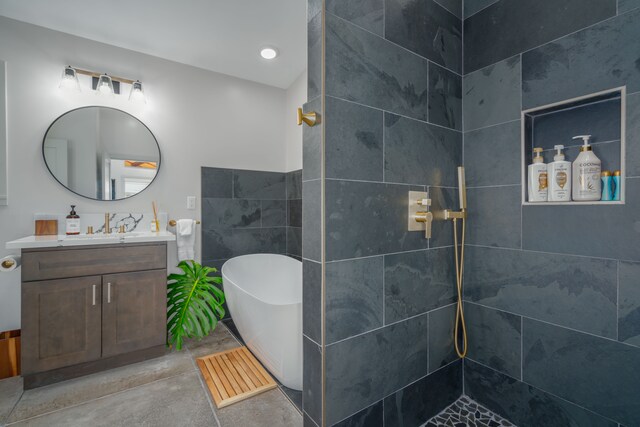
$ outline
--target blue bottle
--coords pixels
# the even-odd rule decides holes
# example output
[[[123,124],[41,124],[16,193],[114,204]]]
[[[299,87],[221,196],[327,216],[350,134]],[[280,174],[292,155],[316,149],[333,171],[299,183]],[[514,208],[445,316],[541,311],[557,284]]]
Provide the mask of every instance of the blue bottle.
[[[611,201],[613,197],[612,180],[611,172],[606,170],[601,172],[602,190],[602,194],[601,201]]]
[[[613,174],[612,180],[612,184],[614,188],[613,191],[613,195],[611,200],[618,201],[620,200],[620,187],[621,173],[619,170],[615,170]]]

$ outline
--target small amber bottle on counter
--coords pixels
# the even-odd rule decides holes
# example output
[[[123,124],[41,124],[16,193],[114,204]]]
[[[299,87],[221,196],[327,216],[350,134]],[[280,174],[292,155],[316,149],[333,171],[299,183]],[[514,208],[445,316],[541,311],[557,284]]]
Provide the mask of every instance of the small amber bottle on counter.
[[[66,235],[76,235],[80,234],[80,218],[75,211],[75,205],[71,205],[71,212],[67,215],[66,220]]]

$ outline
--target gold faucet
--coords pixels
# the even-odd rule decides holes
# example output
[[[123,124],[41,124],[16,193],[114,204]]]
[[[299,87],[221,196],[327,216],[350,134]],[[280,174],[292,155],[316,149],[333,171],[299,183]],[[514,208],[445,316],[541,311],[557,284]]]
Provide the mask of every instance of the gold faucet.
[[[107,213],[105,213],[104,233],[105,234],[111,234],[110,223],[110,215],[107,211]]]

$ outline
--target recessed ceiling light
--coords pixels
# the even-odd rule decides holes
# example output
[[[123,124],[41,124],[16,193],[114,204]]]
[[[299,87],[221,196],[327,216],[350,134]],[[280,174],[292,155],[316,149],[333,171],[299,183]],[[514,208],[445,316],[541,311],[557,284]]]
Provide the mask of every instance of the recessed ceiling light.
[[[261,49],[260,54],[262,58],[270,60],[275,59],[278,55],[278,50],[272,47],[265,47]]]

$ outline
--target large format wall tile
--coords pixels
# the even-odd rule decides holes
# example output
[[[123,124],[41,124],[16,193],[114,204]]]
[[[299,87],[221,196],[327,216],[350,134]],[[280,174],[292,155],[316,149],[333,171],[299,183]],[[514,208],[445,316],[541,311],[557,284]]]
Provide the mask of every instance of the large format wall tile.
[[[322,299],[322,265],[317,262],[303,259],[302,263],[303,271],[303,334],[319,344],[322,340],[321,335],[322,319],[321,321]]]
[[[620,341],[640,347],[640,263],[620,262],[619,269],[619,335],[618,339]]]
[[[521,244],[521,186],[502,186],[497,187],[469,188],[467,192],[468,203],[467,238],[467,243],[471,244],[512,248],[520,248]]]
[[[464,21],[464,55],[465,73],[471,72],[560,37],[591,25],[616,14],[616,0],[564,0],[560,6],[555,0],[520,0],[516,2],[505,0],[501,0]]]
[[[231,199],[209,198],[202,198],[202,219],[203,223],[206,227],[217,228],[236,228],[257,227],[261,227],[261,200],[255,200]]]
[[[640,176],[640,92],[632,95],[627,96],[627,102],[626,106],[627,110],[626,127],[626,172],[627,176]]]
[[[302,169],[286,173],[286,179],[287,197],[286,195],[287,200],[302,199]]]
[[[468,333],[468,358],[476,361],[506,374],[514,378],[521,379],[521,317],[501,311],[496,310],[471,303],[464,303],[465,316]]]
[[[211,228],[207,227],[203,229],[202,254],[202,259],[211,260],[226,259],[242,255],[260,253],[269,253],[284,254],[286,251],[286,227],[260,228]]]
[[[464,292],[465,299],[499,309],[615,339],[617,318],[616,311],[616,288],[617,266],[615,261],[572,256],[469,246],[465,250],[466,259]]]
[[[462,73],[462,42],[461,21],[441,6],[433,1],[409,0],[385,0],[385,37],[394,42],[457,73]]]
[[[232,192],[233,178],[231,169],[212,168],[208,167],[201,167],[201,194],[202,198],[233,198]]]
[[[520,121],[514,121],[465,133],[464,137],[465,169],[467,186],[471,187],[478,186],[507,185],[519,184],[521,180],[521,128]]]
[[[326,345],[382,326],[383,322],[383,256],[368,258],[334,262],[325,264],[326,312],[325,316],[326,338]]]
[[[321,202],[322,198],[322,188],[320,180],[303,182],[303,200],[302,204],[303,214],[303,231],[304,237],[302,241],[303,257],[309,259],[319,262],[322,260],[321,253],[321,236],[322,232],[321,225],[322,206]]]
[[[462,130],[462,77],[448,70],[433,63],[429,63],[429,122],[442,126],[458,130]]]
[[[640,91],[640,69],[637,65],[640,51],[640,8],[606,21],[537,48],[523,54],[523,108],[529,108],[576,97],[611,88],[626,85],[628,93]]]
[[[383,417],[383,402],[382,400],[337,423],[332,427],[383,427],[384,420]]]
[[[421,185],[452,186],[457,186],[457,176],[456,167],[462,164],[462,136],[460,132],[436,126],[419,121],[385,113],[384,130],[385,182],[402,183]]]
[[[330,345],[326,347],[326,409],[327,425],[331,425],[365,408],[422,377],[427,374],[427,338],[425,333],[427,326],[427,315],[422,315],[381,329]]]
[[[464,0],[464,19],[466,19],[478,12],[494,3],[500,0]]]
[[[384,23],[383,19],[384,13],[384,9],[383,0],[353,0],[349,1],[339,0],[326,0],[326,11],[351,22],[380,36],[383,36]]]
[[[286,234],[287,232],[287,237],[286,252],[288,255],[292,255],[297,258],[302,258],[302,228],[296,227],[287,227]]]
[[[640,0],[618,0],[618,13],[621,14],[629,11],[636,8],[640,8]]]
[[[429,343],[428,350],[429,356],[428,365],[430,373],[445,366],[459,358],[458,357],[454,345],[454,334],[456,305],[450,305],[445,307],[429,312]]]
[[[480,365],[467,359],[464,366],[465,393],[489,409],[507,418],[521,427],[616,427],[617,423],[606,419],[580,407],[496,371]],[[594,388],[594,384],[590,384],[588,388]]]
[[[322,413],[322,383],[323,379],[322,372],[322,349],[318,345],[307,338],[303,336],[303,398],[302,402],[303,410],[317,425],[321,425]]]
[[[326,229],[326,256],[328,261],[354,258],[428,248],[428,240],[424,238],[424,233],[407,231],[407,207],[409,190],[424,191],[423,187],[365,182],[327,180],[325,189]],[[303,243],[305,248],[310,237],[306,234]],[[303,205],[307,204],[308,197],[305,191]],[[305,209],[303,221],[307,222],[307,213]]]
[[[307,27],[307,101],[312,101],[320,97],[322,90],[322,69],[323,65],[322,52],[323,37],[322,24],[322,14],[320,12],[322,2],[318,0],[308,1],[308,7],[309,21]]]
[[[330,97],[325,100],[326,105],[325,136],[325,161],[326,177],[331,178],[376,181],[383,181],[383,112],[357,104]]]
[[[523,326],[523,344],[524,360],[523,373],[525,382],[573,402],[625,425],[640,425],[640,370],[640,349],[624,344],[525,318]]]
[[[333,96],[423,120],[427,120],[428,108],[428,61],[415,55],[396,45],[340,19],[328,13],[326,20],[326,95]]]
[[[459,398],[462,392],[462,362],[455,362],[385,398],[384,403],[384,426],[405,427],[418,426],[423,424]]]
[[[606,258],[613,258],[640,261],[640,247],[637,243],[640,236],[640,227],[636,226],[640,215],[640,178],[626,179],[626,204],[613,206],[586,205],[582,206],[523,206],[523,249],[574,254]],[[585,228],[585,224],[590,224]]]
[[[288,208],[288,202],[285,200],[261,200],[262,219],[261,224],[264,227],[283,227],[287,226]]]
[[[464,130],[468,131],[506,122],[520,119],[521,111],[521,67],[520,56],[515,56],[467,75],[463,79],[463,93],[464,101],[463,105],[464,125]]]
[[[246,170],[233,170],[233,190],[234,198],[269,200],[275,199],[280,200],[286,199],[286,178],[284,173]]]
[[[456,301],[455,286],[455,276],[453,260],[453,248],[441,248],[388,255],[384,256],[385,323],[391,323],[447,305]]]
[[[323,126],[318,126],[310,127],[305,125],[303,128],[303,159],[302,180],[307,181],[321,178],[322,164],[322,138]],[[320,113],[323,105],[320,97],[304,105],[304,112],[314,111]]]
[[[433,0],[439,4],[460,19],[462,18],[462,0]]]
[[[286,225],[292,227],[302,227],[302,199],[287,200]]]

